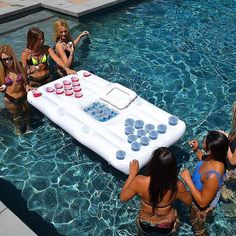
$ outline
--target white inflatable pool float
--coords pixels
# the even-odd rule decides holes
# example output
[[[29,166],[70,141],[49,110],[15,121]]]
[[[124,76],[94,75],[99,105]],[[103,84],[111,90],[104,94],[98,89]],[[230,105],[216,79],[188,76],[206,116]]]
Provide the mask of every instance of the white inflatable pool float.
[[[119,84],[110,82],[88,72],[81,70],[77,75],[64,77],[40,87],[35,91],[28,92],[28,101],[41,112],[81,143],[91,149],[102,157],[114,167],[128,175],[130,161],[135,158],[139,161],[140,167],[143,167],[148,161],[154,149],[162,146],[169,147],[178,141],[184,133],[186,127],[184,122],[150,103],[140,97],[133,91]]]

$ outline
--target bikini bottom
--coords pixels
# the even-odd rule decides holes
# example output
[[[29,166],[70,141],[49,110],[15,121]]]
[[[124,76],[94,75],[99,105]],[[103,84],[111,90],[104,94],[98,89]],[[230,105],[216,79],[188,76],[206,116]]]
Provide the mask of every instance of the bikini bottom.
[[[145,234],[150,233],[167,234],[171,233],[177,226],[178,220],[177,212],[173,207],[170,212],[166,215],[159,215],[155,214],[151,216],[145,212],[141,210],[140,211],[137,224],[140,231]]]
[[[5,93],[4,97],[5,97],[11,102],[15,105],[18,106],[24,104],[27,100],[27,95],[24,95],[18,98],[15,98],[6,93]]]
[[[28,82],[29,82],[31,86],[36,88],[41,86],[45,84],[50,81],[50,76],[51,75],[47,74],[45,75],[40,78],[36,78],[32,76],[28,76]],[[32,82],[34,83],[31,83]]]

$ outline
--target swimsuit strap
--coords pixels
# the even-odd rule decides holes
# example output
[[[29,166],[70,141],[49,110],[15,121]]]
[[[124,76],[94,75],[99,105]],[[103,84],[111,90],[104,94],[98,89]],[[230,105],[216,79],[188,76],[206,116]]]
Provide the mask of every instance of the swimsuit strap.
[[[172,206],[172,204],[168,204],[168,205],[161,206],[157,206],[157,208],[165,208],[171,206]],[[142,200],[143,203],[151,207],[153,206],[151,204],[146,202]]]

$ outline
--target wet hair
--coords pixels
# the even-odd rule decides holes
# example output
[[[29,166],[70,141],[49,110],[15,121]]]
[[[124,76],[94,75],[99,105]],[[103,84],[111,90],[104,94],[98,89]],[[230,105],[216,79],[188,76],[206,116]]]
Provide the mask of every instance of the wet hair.
[[[22,73],[22,67],[20,65],[19,61],[18,61],[14,51],[11,46],[6,44],[7,45],[0,45],[0,58],[2,58],[2,55],[3,53],[13,58],[13,61],[12,61],[14,69],[16,72],[17,73]],[[2,85],[4,83],[4,79],[7,75],[9,73],[8,68],[5,64],[1,62],[0,69],[0,81]]]
[[[171,190],[172,195],[174,195],[177,191],[178,173],[177,168],[177,164],[175,156],[165,147],[160,147],[153,152],[152,157],[148,164],[147,169],[147,175],[150,176],[149,192],[150,198],[150,203],[152,204],[152,208],[153,212],[154,212],[158,205],[162,200],[168,190]]]
[[[39,40],[39,39],[43,39],[44,41],[44,35],[43,31],[42,31],[36,27],[34,27],[30,29],[27,34],[27,48],[31,50],[34,50],[35,49],[35,45],[37,45],[37,44]]]
[[[205,139],[206,151],[209,152],[210,152],[214,159],[225,164],[226,164],[227,153],[229,144],[229,141],[227,137],[222,133],[218,131],[210,131],[207,135]]]
[[[232,106],[232,116],[231,127],[229,135],[230,142],[231,141],[233,140],[236,139],[236,101],[235,101]]]
[[[61,19],[60,19],[54,22],[54,32],[53,39],[55,42],[59,42],[58,41],[60,38],[61,27],[65,27],[67,29],[68,33],[68,40],[73,42],[70,32],[68,25],[69,24],[65,21],[67,20]]]

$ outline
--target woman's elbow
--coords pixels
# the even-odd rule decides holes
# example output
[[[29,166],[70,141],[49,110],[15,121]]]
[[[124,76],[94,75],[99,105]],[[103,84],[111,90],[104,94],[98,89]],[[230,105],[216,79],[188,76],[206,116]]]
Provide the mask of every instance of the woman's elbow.
[[[119,197],[121,202],[123,202],[127,201],[127,200],[123,194],[121,193]]]

